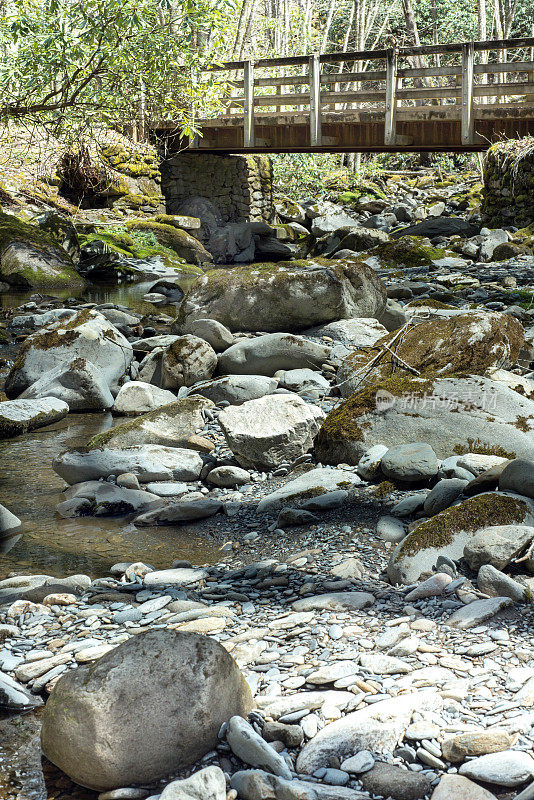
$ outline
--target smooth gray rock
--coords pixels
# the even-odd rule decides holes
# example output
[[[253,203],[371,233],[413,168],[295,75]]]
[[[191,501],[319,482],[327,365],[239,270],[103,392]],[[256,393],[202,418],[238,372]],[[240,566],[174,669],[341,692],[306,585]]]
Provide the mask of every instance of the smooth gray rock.
[[[433,488],[427,496],[424,503],[424,510],[426,515],[432,516],[447,508],[459,498],[468,482],[457,478],[445,479],[439,481]]]
[[[381,468],[385,475],[393,480],[414,483],[427,480],[437,474],[439,464],[435,453],[430,445],[423,443],[412,443],[408,444],[401,444],[390,448],[381,460]]]
[[[270,394],[278,388],[278,380],[261,375],[229,375],[225,377],[195,384],[190,388],[189,393],[199,394],[209,399],[216,404],[225,403],[232,405],[239,405],[244,402]]]
[[[330,383],[321,373],[315,370],[307,369],[295,369],[277,372],[275,376],[279,381],[279,386],[293,392],[300,392],[304,393],[311,392],[317,392],[320,397],[330,391]]]
[[[359,610],[374,603],[375,599],[371,593],[355,591],[353,592],[348,591],[344,592],[336,592],[313,596],[294,601],[291,608],[295,611],[325,610],[332,611],[352,611]]]
[[[223,503],[217,499],[200,495],[190,496],[180,501],[176,501],[142,514],[134,519],[134,524],[143,526],[148,525],[161,525],[185,522],[208,518],[222,511],[223,509]]]
[[[228,328],[215,319],[201,318],[191,320],[182,327],[182,333],[191,334],[207,341],[217,353],[226,349],[234,343],[234,336]],[[170,329],[173,330],[173,325]]]
[[[189,449],[156,445],[140,445],[119,449],[111,449],[105,448],[86,451],[67,451],[57,456],[52,463],[53,470],[69,484],[98,479],[130,472],[136,475],[141,483],[147,483],[152,481],[185,480],[196,480],[200,475],[203,462],[199,454]]]
[[[519,750],[510,750],[481,756],[462,764],[459,770],[460,774],[472,779],[507,787],[513,787],[521,785],[534,776],[534,760],[530,754]]]
[[[233,345],[220,356],[218,370],[222,373],[248,375],[262,375],[270,377],[280,370],[289,370],[314,367],[319,367],[329,358],[330,348],[289,333],[270,333],[251,339],[246,339]]]
[[[100,791],[135,784],[149,783],[192,764],[216,746],[220,725],[234,715],[248,714],[252,704],[250,690],[231,656],[213,639],[193,633],[158,630],[137,635],[106,654],[94,664],[81,666],[61,677],[55,686],[45,707],[41,737],[44,754],[78,784]],[[146,736],[149,730],[157,731],[157,737]]]
[[[276,798],[282,800],[318,800],[314,785],[298,780],[289,780],[273,775],[261,770],[243,770],[233,774],[231,778],[231,787],[238,792],[238,797],[244,800],[269,800],[269,798]]]
[[[517,525],[499,525],[481,528],[476,534],[465,546],[463,555],[471,568],[475,570],[486,564],[490,564],[497,569],[503,569],[510,561],[521,553],[534,539],[534,525],[519,524]]]
[[[376,319],[364,318],[352,318],[339,320],[304,331],[304,335],[316,337],[328,337],[340,342],[349,348],[354,348],[365,346],[371,346],[379,339],[387,333],[387,329]]]
[[[175,585],[190,585],[201,581],[207,576],[205,570],[195,568],[181,567],[163,570],[155,570],[148,573],[143,577],[143,582],[147,588]]]
[[[378,518],[376,531],[378,536],[384,541],[395,543],[402,541],[406,535],[406,529],[401,520],[393,516],[384,515]]]
[[[285,761],[270,744],[263,739],[246,720],[239,716],[233,716],[229,721],[226,735],[228,743],[233,753],[245,763],[255,767],[263,768],[287,780],[291,780],[291,773]]]
[[[32,695],[26,690],[26,688],[5,673],[0,670],[0,709],[10,712],[21,712],[29,710],[42,705],[42,701],[38,696]]]
[[[0,534],[4,534],[17,528],[22,525],[21,520],[4,506],[0,504]]]
[[[239,467],[231,466],[220,466],[210,471],[206,479],[208,483],[221,487],[231,488],[249,483],[252,477],[248,471]]]
[[[499,489],[516,492],[534,499],[534,461],[525,459],[515,459],[505,465],[499,479]],[[534,450],[534,441],[533,443],[533,452]]]
[[[329,767],[332,756],[343,759],[362,750],[368,750],[377,754],[388,754],[395,747],[409,725],[414,711],[439,710],[443,702],[439,694],[433,691],[421,691],[402,695],[372,704],[358,711],[353,712],[327,725],[312,739],[302,749],[297,760],[297,772],[311,774],[321,767]]]

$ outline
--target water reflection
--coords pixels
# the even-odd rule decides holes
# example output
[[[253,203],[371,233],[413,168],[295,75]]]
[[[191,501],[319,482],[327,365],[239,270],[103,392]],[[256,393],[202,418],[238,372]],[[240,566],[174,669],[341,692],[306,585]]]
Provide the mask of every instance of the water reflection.
[[[175,559],[188,559],[198,564],[218,561],[218,544],[205,538],[197,530],[182,526],[175,528],[158,527],[137,529],[127,519],[118,517],[60,519],[55,512],[56,505],[62,498],[63,480],[52,470],[51,462],[58,453],[68,448],[84,445],[89,437],[109,427],[114,422],[111,414],[72,414],[57,424],[0,443],[0,501],[23,521],[23,526],[12,536],[0,543],[0,579],[6,577],[11,571],[48,574],[62,576],[68,573],[84,573],[94,576],[106,575],[110,565],[121,560],[141,560],[158,567],[166,567]]]

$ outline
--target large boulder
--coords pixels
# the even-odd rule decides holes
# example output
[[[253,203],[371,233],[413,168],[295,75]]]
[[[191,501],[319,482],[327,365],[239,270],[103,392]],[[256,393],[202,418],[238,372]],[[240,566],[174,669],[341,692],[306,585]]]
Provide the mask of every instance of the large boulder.
[[[207,398],[191,395],[122,423],[92,437],[88,444],[89,448],[99,448],[103,447],[120,449],[136,445],[147,445],[151,444],[162,445],[169,447],[187,447],[189,438],[194,435],[198,428],[204,427],[203,410],[214,406]]]
[[[76,272],[73,261],[68,252],[43,230],[20,220],[13,216],[0,212],[0,280],[20,289],[33,289],[50,290],[62,288],[73,290],[83,288],[86,284],[84,279]]]
[[[60,320],[41,329],[26,339],[14,364],[6,380],[5,391],[9,397],[16,397],[40,378],[47,372],[61,365],[68,366],[78,359],[85,359],[90,370],[91,365],[99,369],[112,393],[118,392],[118,383],[128,369],[133,358],[132,347],[124,336],[99,313],[88,309],[84,309],[66,321]]]
[[[58,455],[52,462],[53,470],[69,484],[132,473],[143,483],[155,481],[190,481],[199,479],[203,464],[201,456],[197,452],[188,449],[158,445],[135,445],[124,449],[99,448],[67,451]]]
[[[379,317],[385,307],[386,297],[385,287],[376,273],[369,267],[355,260],[343,259],[332,261],[325,259],[316,259],[311,261],[270,263],[213,270],[198,278],[190,287],[180,307],[180,321],[187,323],[194,319],[209,317],[217,320],[233,331],[294,331],[339,319],[355,317]]]
[[[408,327],[400,339],[395,331],[376,341],[373,347],[357,350],[345,359],[338,373],[338,379],[343,396],[347,397],[363,385],[371,385],[394,375],[422,374],[436,377],[461,373],[484,375],[491,367],[508,367],[515,362],[524,343],[523,327],[514,317],[496,312],[475,311],[445,319],[420,321]]]
[[[171,250],[190,264],[199,264],[211,262],[213,258],[200,241],[185,231],[174,226],[152,220],[135,219],[126,223],[126,229],[151,234],[161,246]]]
[[[479,532],[491,526],[532,526],[534,522],[534,502],[518,495],[496,492],[488,492],[468,499],[443,511],[418,525],[393,551],[388,566],[388,574],[392,583],[408,584],[418,580],[422,573],[431,571],[440,555],[456,560],[462,558],[466,549]]]
[[[216,746],[219,728],[234,715],[247,715],[252,705],[250,690],[232,657],[214,639],[193,633],[158,630],[139,634],[108,653],[95,663],[78,667],[59,679],[45,707],[41,736],[44,755],[77,783],[99,791],[152,782],[191,765]]]
[[[233,345],[222,354],[219,360],[219,372],[228,374],[249,375],[263,375],[271,377],[278,371],[305,368],[319,368],[330,357],[330,348],[307,340],[302,337],[283,333],[272,333],[241,341]]]
[[[446,458],[455,453],[473,452],[494,454],[508,458],[528,458],[532,456],[534,441],[534,402],[506,387],[481,376],[428,379],[414,377],[392,378],[357,392],[328,414],[315,443],[316,456],[325,463],[335,464],[342,462],[356,464],[369,448],[377,444],[382,444],[388,447],[415,442],[424,442],[431,446],[439,458]]]
[[[100,369],[90,362],[83,358],[77,358],[69,364],[61,364],[46,372],[20,395],[20,399],[31,399],[53,397],[65,401],[68,405],[71,412],[107,410],[113,406],[114,400],[106,380]]]
[[[325,413],[318,407],[307,403],[296,394],[276,394],[249,401],[239,406],[230,406],[222,410],[219,414],[218,420],[231,450],[242,466],[266,469],[276,468],[282,461],[294,459],[310,450]]]
[[[69,413],[69,406],[63,401],[53,397],[40,399],[22,399],[0,402],[0,439],[10,438],[25,433],[30,430],[48,425],[63,419]]]
[[[217,355],[209,343],[203,339],[193,335],[186,334],[172,343],[164,352],[161,365],[162,381],[162,389],[174,389],[184,386],[190,386],[197,382],[209,379],[217,367]]]

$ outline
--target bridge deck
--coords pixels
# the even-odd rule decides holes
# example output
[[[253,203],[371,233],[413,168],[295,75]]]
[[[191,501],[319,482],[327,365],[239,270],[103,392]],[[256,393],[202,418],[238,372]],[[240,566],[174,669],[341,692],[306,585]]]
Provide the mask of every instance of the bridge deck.
[[[196,121],[202,135],[184,143],[172,122],[162,122],[152,126],[155,132],[166,139],[169,149],[216,153],[299,152],[484,151],[496,139],[534,135],[534,38],[482,42],[468,42],[410,48],[304,56],[300,57],[227,63],[211,71],[220,73],[221,92],[226,98],[218,117]],[[285,75],[275,74],[284,66]]]

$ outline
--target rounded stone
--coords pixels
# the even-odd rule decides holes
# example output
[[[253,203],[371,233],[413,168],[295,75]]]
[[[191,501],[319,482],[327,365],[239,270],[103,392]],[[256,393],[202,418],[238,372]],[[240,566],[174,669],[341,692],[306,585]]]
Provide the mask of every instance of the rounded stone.
[[[232,657],[214,640],[200,634],[163,630],[139,634],[105,655],[97,662],[79,667],[61,678],[53,689],[44,712],[41,738],[44,755],[77,783],[98,791],[151,782],[189,766],[215,747],[220,726],[234,715],[247,715],[252,705],[250,690]]]

